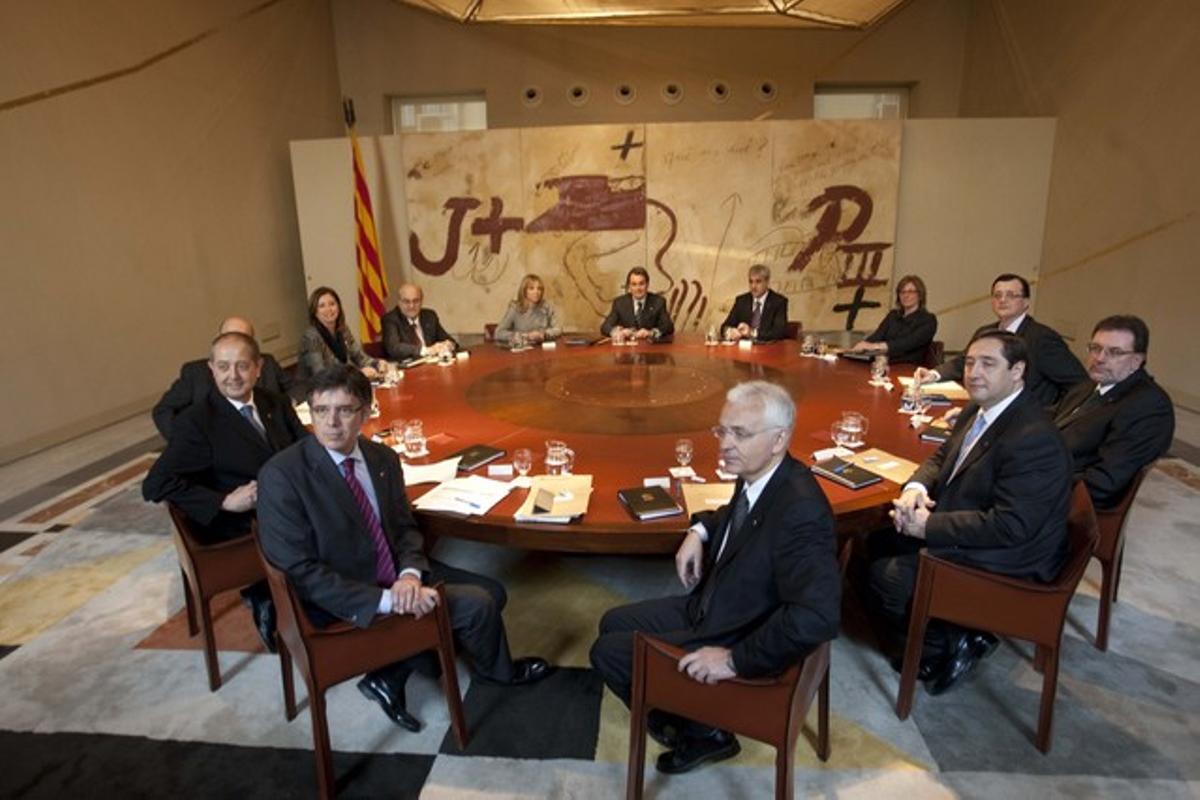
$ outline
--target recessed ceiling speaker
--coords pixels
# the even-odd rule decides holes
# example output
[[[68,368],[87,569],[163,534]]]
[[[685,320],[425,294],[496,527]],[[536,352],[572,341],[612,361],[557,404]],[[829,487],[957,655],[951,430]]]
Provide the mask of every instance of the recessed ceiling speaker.
[[[683,98],[683,90],[682,85],[677,82],[671,81],[663,85],[660,92],[663,100],[667,105],[677,105]]]
[[[581,84],[577,84],[568,88],[567,93],[567,99],[570,104],[576,107],[580,107],[584,105],[589,101],[590,93],[586,85]]]
[[[543,92],[538,86],[528,86],[521,92],[521,101],[525,107],[532,108],[540,106],[543,100]]]
[[[708,93],[711,100],[715,103],[723,103],[727,101],[731,94],[731,89],[726,81],[720,80],[713,80],[708,87]]]
[[[614,97],[617,103],[623,105],[628,105],[634,102],[637,94],[635,89],[632,85],[623,83],[617,85],[614,89]]]
[[[778,90],[775,82],[768,79],[758,82],[755,88],[755,95],[761,102],[770,102],[776,99]]]

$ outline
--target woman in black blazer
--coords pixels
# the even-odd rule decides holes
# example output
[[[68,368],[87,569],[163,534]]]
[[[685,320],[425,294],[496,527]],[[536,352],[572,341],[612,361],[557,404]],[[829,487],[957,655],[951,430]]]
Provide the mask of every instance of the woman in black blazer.
[[[920,365],[924,363],[927,350],[937,331],[937,317],[926,310],[926,287],[921,278],[915,275],[906,275],[896,283],[896,305],[885,317],[875,331],[852,347],[850,351],[886,355],[891,363],[912,363]]]

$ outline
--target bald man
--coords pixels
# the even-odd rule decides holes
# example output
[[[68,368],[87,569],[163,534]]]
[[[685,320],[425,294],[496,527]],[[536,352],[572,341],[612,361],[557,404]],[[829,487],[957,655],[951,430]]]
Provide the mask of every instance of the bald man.
[[[383,339],[386,354],[389,359],[402,362],[411,359],[448,352],[453,353],[459,345],[442,326],[437,315],[433,310],[423,308],[423,291],[414,284],[403,284],[397,292],[397,307],[385,314],[382,321]]]
[[[152,410],[153,421],[163,438],[169,441],[176,418],[192,405],[202,403],[215,386],[208,359],[198,359],[182,365],[179,376]],[[271,355],[263,353],[262,366],[256,385],[259,389],[266,389],[286,398],[293,388],[293,381]],[[217,332],[218,336],[228,333],[240,333],[255,339],[254,325],[244,317],[234,316],[223,320]]]

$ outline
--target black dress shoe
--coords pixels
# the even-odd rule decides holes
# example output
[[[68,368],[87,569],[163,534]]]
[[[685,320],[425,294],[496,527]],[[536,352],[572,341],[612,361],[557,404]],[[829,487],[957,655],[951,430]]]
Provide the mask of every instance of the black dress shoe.
[[[380,676],[375,674],[368,674],[358,682],[357,687],[363,696],[379,704],[391,720],[399,726],[411,732],[419,732],[422,727],[422,722],[409,713],[406,708],[403,685],[396,687]]]
[[[549,675],[554,670],[545,659],[538,657],[525,657],[514,660],[513,665],[513,675],[509,685],[524,685],[534,683],[541,680]]]
[[[681,743],[681,723],[678,717],[654,708],[647,713],[646,726],[648,735],[659,744],[669,749],[674,749]]]
[[[941,659],[937,658],[922,658],[920,662],[917,676],[919,680],[923,682],[929,680],[937,674],[942,663]],[[903,664],[903,655],[889,658],[889,663],[892,669],[898,674],[902,672]]]
[[[999,644],[999,639],[994,635],[988,632],[982,631],[974,631],[969,634],[971,647],[975,651],[977,659],[981,660],[989,655],[996,650]]]
[[[272,653],[276,652],[276,628],[275,609],[269,596],[265,598],[254,597],[248,598],[256,630],[267,650]]]
[[[678,774],[688,772],[705,763],[721,761],[736,756],[740,751],[740,744],[735,736],[722,730],[714,730],[709,734],[702,736],[685,735],[675,748],[661,754],[656,761],[657,771],[667,774]]]
[[[937,696],[949,690],[973,670],[979,659],[979,652],[974,645],[974,637],[971,633],[959,636],[947,659],[938,674],[926,683],[926,690],[930,695]]]

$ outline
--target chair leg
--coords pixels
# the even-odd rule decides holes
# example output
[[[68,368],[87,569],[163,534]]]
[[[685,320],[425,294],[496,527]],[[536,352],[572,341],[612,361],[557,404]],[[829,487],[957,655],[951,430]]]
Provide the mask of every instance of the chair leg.
[[[1040,644],[1036,644],[1034,657],[1032,666],[1038,673],[1044,673],[1048,653],[1046,647]]]
[[[1043,665],[1043,686],[1041,698],[1036,743],[1037,748],[1044,754],[1048,754],[1051,746],[1051,735],[1054,705],[1056,693],[1058,668],[1059,664],[1059,650],[1057,645],[1053,647],[1046,647]]]
[[[817,751],[818,759],[824,762],[828,760],[830,753],[829,711],[830,701],[830,673],[827,669],[819,688],[818,697],[818,716]]]
[[[1101,561],[1102,577],[1098,608],[1098,619],[1094,644],[1096,648],[1102,651],[1107,651],[1108,645],[1108,635],[1112,605],[1115,600],[1115,577],[1114,573],[1118,562],[1115,558],[1112,563]]]
[[[279,657],[285,706],[285,717],[288,722],[292,721],[297,715],[294,687],[294,679],[291,655],[278,632],[276,638],[277,650]]]
[[[776,765],[775,796],[776,800],[794,800],[794,784],[793,751],[784,744],[776,749]]]
[[[204,655],[209,681],[210,691],[215,692],[221,687],[221,678],[216,649],[215,636],[211,615],[210,602],[209,598],[199,597],[201,631],[203,638],[203,645]]]
[[[314,691],[314,687],[309,683],[309,702],[312,725],[318,789],[319,797],[323,800],[332,800],[336,795],[336,787],[326,715],[324,691]]]
[[[446,648],[439,646],[437,652],[442,673],[442,688],[447,702],[451,725],[460,751],[465,750],[469,739],[469,735],[461,700],[461,696],[454,659]]]
[[[1124,542],[1122,541],[1121,546],[1114,559],[1114,571],[1112,597],[1112,602],[1115,603],[1118,601],[1119,590],[1123,568]]]
[[[193,594],[193,590],[185,571],[181,568],[180,572],[182,580],[189,636],[194,637],[199,631]]]
[[[638,703],[631,711],[631,725],[626,800],[641,800],[644,789],[644,773],[646,726],[646,711],[644,705]]]

